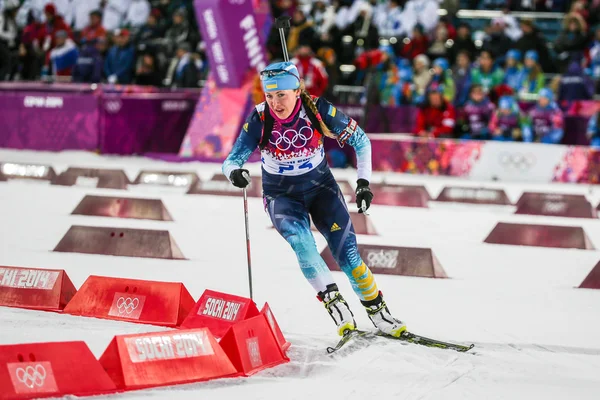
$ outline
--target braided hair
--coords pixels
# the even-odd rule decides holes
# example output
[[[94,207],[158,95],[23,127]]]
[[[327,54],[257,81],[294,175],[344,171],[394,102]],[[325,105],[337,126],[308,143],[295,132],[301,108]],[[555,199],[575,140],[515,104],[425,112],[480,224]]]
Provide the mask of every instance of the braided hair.
[[[300,85],[300,96],[303,106],[310,112],[315,116],[319,123],[318,130],[324,135],[328,137],[334,139],[338,139],[330,130],[326,125],[319,113],[315,102],[312,98],[310,94],[306,90],[304,80],[301,80]],[[308,117],[312,120],[312,118]]]

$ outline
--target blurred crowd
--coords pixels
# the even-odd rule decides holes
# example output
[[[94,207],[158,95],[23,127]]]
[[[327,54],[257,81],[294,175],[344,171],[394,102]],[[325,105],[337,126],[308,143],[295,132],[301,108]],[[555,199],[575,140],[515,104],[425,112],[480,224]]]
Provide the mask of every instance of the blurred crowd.
[[[269,0],[274,19],[282,15],[291,16],[291,28],[287,34],[288,49],[299,69],[311,94],[342,103],[340,87],[363,88],[356,102],[391,106],[412,104],[420,107],[414,134],[425,136],[556,142],[561,140],[563,113],[560,105],[567,101],[591,99],[600,89],[600,15],[600,0],[354,0]],[[0,0],[0,80],[66,79],[76,82],[102,82],[173,87],[198,87],[210,69],[193,11],[193,0]],[[562,27],[553,41],[548,40],[537,26],[539,20],[515,17],[514,11],[540,11],[563,12]],[[482,10],[502,10],[477,31],[457,16],[458,9],[465,7]],[[266,44],[269,61],[281,60],[283,56],[277,28],[273,27]],[[527,101],[537,103],[532,107],[521,107]]]
[[[46,79],[93,83],[101,82],[174,87],[197,87],[207,72],[208,65],[202,51],[197,51],[202,45],[193,11],[193,0],[0,0],[0,80],[31,80]]]

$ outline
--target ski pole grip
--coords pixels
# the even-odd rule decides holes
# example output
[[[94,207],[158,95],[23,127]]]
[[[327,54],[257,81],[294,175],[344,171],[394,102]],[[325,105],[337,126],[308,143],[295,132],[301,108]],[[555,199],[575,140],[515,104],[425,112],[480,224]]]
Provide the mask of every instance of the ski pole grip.
[[[276,27],[279,29],[289,29],[290,27],[290,22],[291,18],[288,16],[283,15],[283,16],[278,17],[276,20]]]
[[[242,173],[243,178],[247,180],[248,183],[251,183],[251,179],[249,174],[245,172]]]

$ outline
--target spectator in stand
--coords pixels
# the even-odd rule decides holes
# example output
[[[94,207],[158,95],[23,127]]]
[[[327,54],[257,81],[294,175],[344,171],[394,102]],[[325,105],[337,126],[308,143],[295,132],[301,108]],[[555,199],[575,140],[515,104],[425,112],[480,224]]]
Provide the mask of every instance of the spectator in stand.
[[[484,92],[480,85],[472,85],[470,91],[469,98],[462,111],[459,115],[461,115],[460,122],[461,120],[462,133],[461,137],[465,139],[486,140],[490,139],[489,124],[492,116],[495,110],[495,106]]]
[[[453,74],[452,74],[456,89],[456,94],[454,104],[457,107],[462,107],[468,99],[469,91],[471,84],[471,63],[470,54],[467,50],[463,50],[458,53],[456,65],[453,69]]]
[[[379,13],[379,17],[377,23],[378,30],[381,36],[388,37],[402,37],[406,35],[410,32],[410,27],[405,24],[406,19],[405,14],[402,8],[402,0],[389,0],[387,10],[383,13]]]
[[[497,111],[493,113],[489,125],[489,131],[493,140],[502,141],[523,141],[523,129],[526,121],[519,108],[518,104],[513,96],[501,96],[498,102],[498,107]]]
[[[562,140],[563,134],[563,113],[554,101],[554,93],[548,88],[544,88],[539,92],[538,103],[528,113],[528,120],[523,130],[523,138],[525,142],[533,142],[533,141],[552,144],[558,144]]]
[[[497,86],[501,85],[504,79],[504,74],[503,70],[495,65],[493,56],[491,52],[487,50],[483,50],[480,54],[479,59],[479,67],[472,69],[471,78],[471,83],[474,84],[481,85],[485,93],[486,94],[491,96],[492,93]]]
[[[524,78],[524,69],[521,63],[521,58],[522,56],[519,50],[511,49],[506,54],[504,72],[505,70],[504,83],[512,89],[515,94],[522,86]]]
[[[510,38],[505,34],[505,24],[503,18],[495,18],[492,22],[489,28],[489,32],[485,39],[484,38],[482,49],[489,51],[497,62],[502,63],[504,62],[504,57],[508,50],[512,48],[514,44]]]
[[[587,132],[587,136],[590,141],[590,145],[596,149],[600,147],[600,110],[591,117],[588,123]]]
[[[13,65],[16,60],[16,56],[18,32],[16,21],[16,15],[20,4],[19,4],[18,0],[6,0],[4,4],[4,9],[0,13],[0,81],[9,79],[13,69]]]
[[[102,24],[107,31],[111,32],[115,30],[120,28],[123,23],[126,14],[131,4],[131,0],[102,0],[102,4],[104,4],[103,13],[103,19]]]
[[[103,70],[105,57],[107,46],[107,41],[106,37],[101,36],[89,41],[84,41],[82,45],[82,49],[77,60],[77,63],[73,70],[73,82],[94,83],[100,83],[103,78]]]
[[[596,82],[596,93],[600,92],[600,27],[597,27],[595,33],[594,40],[590,44],[585,53],[586,62],[587,66],[585,70],[588,75],[593,78]]]
[[[587,43],[587,24],[581,15],[577,13],[569,13],[563,22],[563,29],[555,41],[555,49],[560,65],[560,71],[563,72],[566,68],[569,61],[574,55],[583,54]]]
[[[162,31],[159,24],[160,12],[158,9],[154,9],[148,17],[145,24],[141,26],[137,33],[136,40],[137,44],[143,44],[159,38],[162,36]]]
[[[133,74],[135,54],[134,48],[130,42],[129,31],[125,29],[119,29],[114,32],[113,39],[115,44],[109,50],[105,60],[104,69],[104,73],[109,83],[116,84],[130,84],[133,79]]]
[[[439,4],[437,0],[408,0],[404,7],[404,14],[403,21],[406,26],[406,32],[410,32],[415,25],[419,24],[423,26],[424,31],[428,33],[433,31],[439,21]]]
[[[90,43],[101,37],[106,37],[106,31],[102,24],[102,14],[100,10],[94,10],[89,13],[89,24],[82,30],[81,35],[81,40]]]
[[[594,84],[589,77],[585,75],[580,61],[575,57],[571,62],[566,73],[561,76],[558,91],[558,102],[578,100],[592,100],[594,93]]]
[[[404,105],[412,104],[413,92],[414,88],[413,79],[413,72],[411,64],[407,59],[400,59],[398,63],[398,76],[399,80],[398,87],[398,97],[397,104]]]
[[[146,0],[131,0],[131,4],[128,9],[124,22],[125,26],[133,29],[138,28],[145,24],[151,11],[150,3]]]
[[[44,8],[44,13],[47,21],[43,25],[39,39],[41,47],[47,56],[51,50],[56,46],[56,32],[61,31],[66,32],[68,37],[72,38],[72,34],[69,27],[61,16],[57,14],[56,8],[53,3],[48,3]]]
[[[291,27],[287,38],[288,51],[292,53],[301,45],[309,45],[313,50],[317,50],[317,36],[312,22],[308,21],[303,11],[297,8],[294,12],[291,23]]]
[[[431,75],[429,70],[430,62],[429,58],[424,54],[416,56],[413,62],[414,67],[414,71],[413,78],[415,87],[414,88],[414,95],[413,100],[415,104],[419,104],[423,102],[425,97],[425,93],[431,79]]]
[[[437,85],[443,87],[443,95],[446,102],[453,103],[455,98],[456,93],[456,89],[454,81],[452,76],[452,72],[450,68],[448,60],[444,58],[437,58],[433,63],[433,72],[429,86],[433,85]]]
[[[79,55],[79,52],[77,47],[73,40],[69,38],[66,31],[60,30],[55,33],[55,47],[49,52],[48,59],[48,63],[50,74],[56,76],[71,76]]]
[[[335,22],[335,9],[325,0],[316,0],[313,4],[310,13],[310,18],[314,25],[317,34],[321,41],[328,41],[329,33]]]
[[[90,23],[91,19],[91,13],[96,10],[99,12],[100,20],[99,25],[101,25],[102,18],[101,7],[101,0],[71,0],[72,18],[72,24],[75,32],[79,32],[83,31]]]
[[[417,56],[422,54],[426,54],[427,50],[429,47],[429,41],[427,37],[424,33],[423,26],[418,24],[412,29],[412,38],[406,38],[403,42],[403,46],[401,52],[401,56],[410,60],[414,60]]]
[[[181,43],[178,47],[176,52],[177,62],[172,80],[172,86],[178,88],[197,88],[199,79],[199,69],[195,59],[191,53],[189,44],[185,43]]]
[[[379,33],[377,27],[372,19],[372,11],[373,7],[367,3],[363,2],[359,3],[360,7],[358,11],[358,15],[354,21],[343,30],[342,30],[340,35],[342,36],[346,35],[354,38],[356,48],[361,47],[362,49],[367,51],[379,48]],[[335,43],[332,43],[332,47],[337,47]]]
[[[321,97],[326,90],[329,84],[329,78],[322,62],[314,56],[312,49],[307,45],[305,44],[298,47],[295,53],[295,57],[290,61],[294,63],[305,82],[306,89],[312,96]]]
[[[539,56],[539,62],[544,71],[549,72],[554,72],[556,69],[550,56],[547,46],[547,40],[534,25],[532,20],[526,19],[521,19],[520,24],[523,35],[516,43],[514,47],[519,50],[523,54],[530,50],[536,51]]]
[[[376,68],[372,81],[374,84],[366,90],[375,89],[376,93],[375,97],[376,99],[374,103],[389,106],[394,106],[398,105],[400,95],[399,74],[399,70],[396,64],[396,59],[393,49],[390,45],[383,45],[380,49],[383,53],[382,61]]]
[[[433,60],[439,58],[452,59],[451,48],[448,33],[448,29],[443,24],[439,24],[436,28],[435,33],[435,38],[429,47],[427,51],[427,55]]]
[[[42,66],[44,62],[44,57],[40,45],[40,38],[42,37],[43,25],[35,19],[33,10],[29,10],[27,17],[27,23],[21,36],[21,42],[19,46],[19,51],[20,79],[27,80],[33,80],[39,77],[41,73]]]
[[[539,62],[538,64],[539,57],[536,51],[530,50],[525,55],[525,60],[524,77],[519,92],[521,96],[526,96],[538,93],[545,85],[545,77]]]
[[[457,36],[453,43],[451,47],[453,57],[451,61],[454,66],[457,62],[457,58],[459,53],[466,51],[469,59],[472,60],[474,59],[477,51],[473,40],[471,36],[471,29],[469,25],[465,23],[458,24],[457,32]]]
[[[140,56],[139,61],[136,70],[135,82],[137,85],[150,86],[154,86],[158,87],[162,85],[162,79],[160,71],[157,60],[155,55],[151,53],[146,53]]]
[[[179,8],[173,15],[172,19],[173,25],[166,31],[166,38],[169,44],[169,48],[168,52],[170,57],[174,53],[181,44],[185,43],[189,43],[191,35],[189,24],[187,20],[187,13],[184,8]]]
[[[415,132],[419,137],[434,138],[452,138],[456,122],[455,110],[452,104],[444,100],[443,95],[443,87],[440,85],[431,85],[427,91],[427,100],[424,105],[419,108],[416,120]]]

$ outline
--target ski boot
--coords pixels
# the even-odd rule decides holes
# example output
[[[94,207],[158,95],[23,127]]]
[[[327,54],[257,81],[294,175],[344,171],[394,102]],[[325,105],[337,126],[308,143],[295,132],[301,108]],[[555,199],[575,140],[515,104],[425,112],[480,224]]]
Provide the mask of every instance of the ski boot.
[[[353,314],[349,308],[347,303],[340,293],[336,284],[331,284],[327,286],[326,291],[318,293],[317,298],[322,302],[337,326],[338,333],[341,337],[357,329]]]
[[[370,320],[371,320],[375,327],[379,329],[384,334],[396,337],[400,337],[407,329],[405,324],[391,315],[387,306],[382,297],[382,293],[380,291],[375,299],[367,301],[361,301],[366,310]]]

